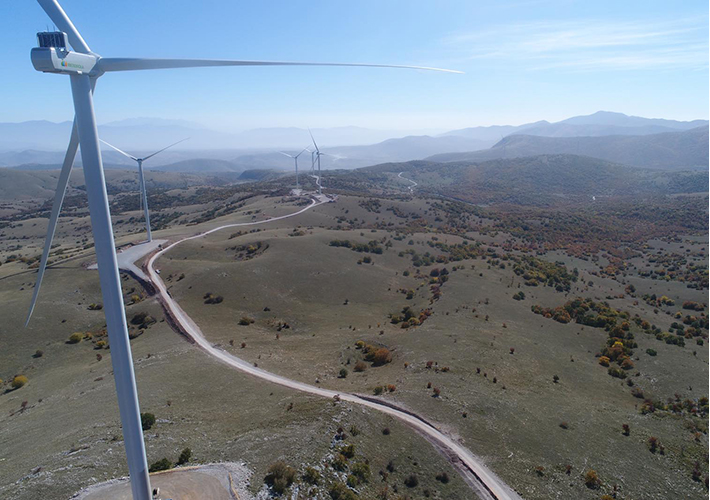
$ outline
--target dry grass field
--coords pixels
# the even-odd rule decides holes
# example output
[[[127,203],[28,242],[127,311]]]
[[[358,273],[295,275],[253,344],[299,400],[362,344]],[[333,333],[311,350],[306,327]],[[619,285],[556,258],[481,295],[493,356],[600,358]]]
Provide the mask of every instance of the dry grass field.
[[[453,205],[430,198],[354,196],[343,192],[335,203],[324,204],[294,218],[249,227],[227,229],[179,245],[156,262],[169,291],[214,344],[271,372],[330,389],[365,394],[398,404],[434,422],[461,442],[526,499],[569,498],[597,499],[607,494],[626,499],[705,498],[707,494],[707,289],[688,288],[685,283],[645,271],[670,267],[680,253],[707,269],[707,234],[650,240],[645,249],[629,257],[623,275],[605,272],[615,259],[604,251],[589,259],[561,251],[523,252],[521,236],[481,228],[496,221],[470,213],[466,231],[450,230]],[[327,491],[367,464],[369,473],[350,481],[359,498],[469,498],[472,494],[449,463],[425,440],[391,418],[354,406],[308,396],[249,377],[213,360],[170,328],[157,301],[126,275],[124,285],[142,411],[155,414],[156,424],[145,432],[149,463],[165,457],[174,462],[184,447],[193,450],[190,464],[224,461],[243,462],[253,473],[249,491],[267,493],[263,480],[270,465],[281,459],[298,472],[292,491],[302,498],[331,498]],[[32,259],[40,252],[47,220],[38,216],[12,220],[0,233],[0,389],[0,496],[9,498],[66,497],[84,486],[126,474],[109,354],[102,341],[103,313],[89,307],[101,302],[97,273],[85,269],[92,261],[89,220],[80,208],[61,220],[54,259],[75,256],[49,269],[31,326],[22,328],[33,285]],[[153,237],[173,240],[229,223],[264,220],[298,210],[304,199],[235,190],[209,200],[198,187],[165,191],[173,202],[155,210],[168,221]],[[613,335],[602,327],[554,320],[554,309],[577,298],[604,305],[633,345],[622,378],[610,376],[600,357]],[[134,208],[114,215],[119,245],[142,240],[140,215]],[[540,270],[563,277],[560,292],[539,277],[532,287],[530,275]],[[353,456],[340,471],[333,464],[345,444],[354,444]],[[322,476],[314,487],[301,477],[309,466]],[[9,382],[19,373],[29,378],[26,385],[13,391]],[[690,314],[696,315],[697,326],[677,327]],[[682,308],[687,301],[697,302],[702,312]],[[684,347],[665,341],[674,337],[686,338]],[[67,343],[73,332],[80,332],[80,343]],[[410,475],[418,477],[416,487],[404,485]],[[550,309],[550,314],[535,314],[533,306]]]

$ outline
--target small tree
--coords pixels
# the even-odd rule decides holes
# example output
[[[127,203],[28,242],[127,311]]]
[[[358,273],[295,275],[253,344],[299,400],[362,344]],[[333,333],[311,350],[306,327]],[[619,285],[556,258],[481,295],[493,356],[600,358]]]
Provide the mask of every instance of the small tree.
[[[191,453],[192,453],[190,448],[187,448],[183,449],[180,455],[178,460],[177,465],[183,465],[188,462],[189,462],[191,457]]]
[[[339,378],[346,378],[348,374],[348,370],[344,368],[342,368],[339,372]]]
[[[358,361],[354,366],[353,370],[356,372],[364,372],[367,367],[367,366],[364,362],[360,361]]]
[[[166,458],[157,461],[150,465],[149,472],[156,472],[171,469],[173,466],[172,462]]]
[[[156,419],[154,414],[150,413],[142,413],[140,414],[141,420],[142,430],[145,431],[149,430],[155,423]]]
[[[623,424],[622,427],[623,432],[622,433],[623,435],[628,436],[630,435],[630,426],[627,424]]]
[[[559,381],[559,376],[557,375],[553,375],[553,381],[554,383],[558,383]]]
[[[414,474],[410,474],[406,479],[405,477],[404,483],[407,487],[412,488],[418,486],[419,482],[418,477]]]
[[[657,452],[660,446],[660,441],[655,436],[651,436],[652,437],[649,437],[648,442],[649,452],[650,450],[652,454]]]

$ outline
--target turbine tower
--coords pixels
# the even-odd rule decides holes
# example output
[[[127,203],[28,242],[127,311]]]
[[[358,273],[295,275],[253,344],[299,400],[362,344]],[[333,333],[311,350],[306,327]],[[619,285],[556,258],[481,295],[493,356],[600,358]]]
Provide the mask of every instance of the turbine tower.
[[[142,207],[144,211],[144,216],[146,225],[147,239],[148,243],[152,241],[152,237],[147,195],[144,176],[143,166],[143,162],[176,145],[187,140],[186,138],[162,149],[143,158],[137,158],[125,152],[103,140],[99,140],[103,143],[121,154],[137,162],[139,174],[139,188],[141,192],[140,198]]]
[[[93,234],[116,388],[132,492],[134,500],[151,500],[151,492],[132,357],[127,328],[120,277],[115,250],[115,246],[93,102],[93,92],[98,78],[108,72],[138,70],[224,66],[359,66],[422,69],[459,73],[455,71],[412,66],[354,63],[332,63],[186,59],[104,58],[91,50],[57,0],[37,0],[59,31],[38,33],[38,47],[31,50],[31,60],[35,70],[69,76],[75,113],[73,128],[59,179],[50,217],[47,236],[28,318],[28,322],[37,299],[73,162],[80,145]]]
[[[295,155],[291,155],[284,152],[280,152],[281,154],[294,159],[295,163],[296,185],[296,189],[298,190],[299,188],[298,173],[298,157],[303,153],[306,151],[310,151],[307,147]]]

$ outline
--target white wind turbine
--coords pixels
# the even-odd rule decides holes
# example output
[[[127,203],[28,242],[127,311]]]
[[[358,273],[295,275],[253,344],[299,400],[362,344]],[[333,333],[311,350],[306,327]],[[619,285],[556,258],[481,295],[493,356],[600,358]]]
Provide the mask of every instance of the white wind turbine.
[[[152,241],[152,237],[147,195],[144,176],[143,166],[143,162],[176,145],[187,140],[189,140],[186,138],[149,155],[142,158],[135,157],[125,152],[103,140],[99,140],[103,143],[121,154],[137,162],[139,174],[139,188],[141,192],[140,197],[142,207],[144,211],[144,216],[146,225],[147,239],[148,243]]]
[[[38,47],[32,49],[31,56],[32,64],[38,71],[69,76],[75,112],[73,128],[59,179],[50,217],[47,236],[29,314],[28,322],[36,302],[69,177],[77,151],[80,145],[93,234],[116,388],[133,498],[137,500],[151,500],[151,493],[134,371],[128,334],[120,278],[115,251],[115,247],[93,103],[93,92],[97,79],[108,72],[136,70],[222,66],[362,66],[418,69],[459,73],[455,71],[411,66],[375,64],[183,59],[104,58],[92,51],[56,0],[36,0],[61,32],[38,33]]]
[[[296,188],[298,191],[299,187],[298,172],[298,157],[303,153],[306,151],[310,151],[307,147],[295,155],[291,155],[287,153],[283,152],[279,153],[283,155],[291,158],[294,159],[295,164],[296,184]]]
[[[313,161],[312,168],[313,170],[315,168],[315,164],[317,161],[318,171],[317,177],[318,193],[319,195],[322,194],[322,187],[321,166],[321,162],[320,157],[325,154],[320,151],[311,131],[309,128],[309,133],[311,137],[315,150],[313,153],[316,157],[312,157]]]

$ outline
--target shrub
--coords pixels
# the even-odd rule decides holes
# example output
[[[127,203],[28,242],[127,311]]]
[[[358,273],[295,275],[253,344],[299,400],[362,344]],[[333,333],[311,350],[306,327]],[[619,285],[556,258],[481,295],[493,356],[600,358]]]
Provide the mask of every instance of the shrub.
[[[642,399],[644,398],[644,394],[643,390],[637,387],[634,387],[631,391],[632,395],[637,398]]]
[[[569,424],[565,421],[562,421],[559,425],[560,428],[565,429],[565,430],[569,428]]]
[[[609,367],[608,370],[609,375],[616,378],[625,379],[627,376],[625,372],[621,369],[616,367]]]
[[[657,437],[651,436],[648,440],[648,446],[649,450],[651,453],[655,453],[661,447],[660,442]]]
[[[347,468],[347,458],[343,455],[340,453],[338,453],[333,460],[331,464],[333,468],[334,469],[341,472],[346,470]]]
[[[373,361],[373,366],[381,366],[388,363],[392,362],[392,355],[389,349],[383,347],[375,351],[372,361]]]
[[[13,378],[11,385],[14,390],[18,389],[22,387],[28,383],[28,379],[26,376],[22,375],[18,375]]]
[[[182,465],[190,461],[191,456],[191,452],[192,453],[190,448],[187,448],[183,449],[178,459],[177,465]]]
[[[626,436],[629,436],[630,434],[630,426],[627,424],[623,424],[622,427],[623,431],[622,434]]]
[[[349,444],[344,446],[340,449],[340,453],[345,457],[349,459],[354,457],[355,455],[355,447],[353,444]]]
[[[35,350],[37,351],[33,354],[33,358],[39,358],[43,357],[44,353],[42,350]]]
[[[513,299],[520,301],[525,299],[525,296],[524,292],[521,291],[513,295]]]
[[[364,372],[367,367],[367,366],[364,362],[360,361],[358,361],[354,366],[353,370],[356,372]]]
[[[342,368],[339,372],[339,378],[346,378],[348,374],[348,370],[344,368]]]
[[[585,475],[584,480],[586,486],[591,489],[597,489],[601,485],[601,481],[598,476],[597,472],[590,468]]]
[[[437,398],[440,396],[441,392],[441,390],[437,387],[436,386],[433,390],[433,396]]]
[[[387,427],[382,430],[382,434],[388,436],[386,435],[390,435],[391,432],[389,428]]]
[[[559,376],[557,375],[553,375],[553,381],[554,383],[558,383],[559,381]]]
[[[351,471],[354,476],[358,478],[362,482],[368,482],[370,475],[370,468],[368,464],[364,462],[358,462],[351,467]]]
[[[141,420],[142,430],[145,431],[149,430],[155,423],[156,421],[155,415],[151,413],[142,413],[140,414]]]
[[[373,391],[374,395],[380,395],[384,392],[384,388],[381,386],[376,386]]]
[[[651,348],[650,348],[646,350],[646,353],[651,356],[655,356],[657,355],[657,351]]]
[[[446,472],[442,472],[436,475],[436,480],[444,484],[448,483],[450,479],[447,473]]]
[[[414,474],[410,474],[406,479],[405,477],[404,483],[407,487],[412,488],[418,486],[419,482],[418,477]]]
[[[244,316],[239,320],[239,325],[246,326],[247,326],[254,323],[256,321],[250,317]]]
[[[167,470],[172,468],[173,464],[166,458],[164,458],[151,464],[149,468],[149,472],[155,472]]]
[[[609,366],[610,358],[609,358],[605,356],[601,356],[599,359],[599,364],[602,366],[607,367]]]
[[[320,473],[315,468],[311,467],[306,467],[306,468],[302,477],[305,482],[312,485],[317,485],[321,478]]]
[[[83,334],[80,332],[75,332],[69,336],[67,343],[72,344],[76,344],[80,342],[83,338]]]
[[[265,483],[270,486],[275,493],[279,494],[283,494],[286,490],[294,482],[296,475],[296,471],[291,467],[282,461],[277,461],[270,466],[264,480]]]
[[[357,496],[349,489],[342,483],[334,483],[329,488],[328,492],[332,500],[357,500]]]

